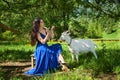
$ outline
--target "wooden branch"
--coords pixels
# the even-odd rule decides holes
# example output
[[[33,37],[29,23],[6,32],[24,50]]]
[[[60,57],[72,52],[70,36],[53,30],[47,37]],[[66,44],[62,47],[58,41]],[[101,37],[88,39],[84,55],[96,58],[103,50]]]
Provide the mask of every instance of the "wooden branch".
[[[2,28],[6,30],[10,30],[12,32],[17,33],[21,33],[19,31],[9,27],[1,23],[0,24],[0,28]]]

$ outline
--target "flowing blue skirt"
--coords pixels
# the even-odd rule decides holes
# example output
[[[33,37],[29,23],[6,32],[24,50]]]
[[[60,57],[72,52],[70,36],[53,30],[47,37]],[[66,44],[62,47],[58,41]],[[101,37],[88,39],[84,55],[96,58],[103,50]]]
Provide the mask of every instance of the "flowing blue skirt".
[[[57,68],[59,68],[58,57],[61,52],[62,52],[62,48],[60,44],[54,44],[50,46],[49,46],[46,44],[42,44],[38,42],[38,44],[37,44],[35,52],[34,51],[34,56],[36,60],[35,61],[35,67],[31,69],[30,70],[25,72],[25,74],[30,75],[34,75],[41,76],[49,72],[49,70],[59,69]]]

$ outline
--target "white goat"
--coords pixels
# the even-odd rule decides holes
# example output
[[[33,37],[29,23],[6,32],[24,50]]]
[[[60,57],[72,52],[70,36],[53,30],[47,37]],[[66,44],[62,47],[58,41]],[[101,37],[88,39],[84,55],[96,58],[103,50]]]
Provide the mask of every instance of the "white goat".
[[[76,39],[72,39],[69,35],[71,34],[67,31],[66,31],[62,33],[60,39],[61,40],[65,40],[68,44],[69,46],[68,47],[71,53],[72,61],[74,60],[74,55],[75,53],[76,57],[78,63],[78,59],[79,53],[84,52],[92,52],[96,59],[97,59],[97,56],[95,50],[95,45],[93,41],[92,40],[82,39],[78,40]]]

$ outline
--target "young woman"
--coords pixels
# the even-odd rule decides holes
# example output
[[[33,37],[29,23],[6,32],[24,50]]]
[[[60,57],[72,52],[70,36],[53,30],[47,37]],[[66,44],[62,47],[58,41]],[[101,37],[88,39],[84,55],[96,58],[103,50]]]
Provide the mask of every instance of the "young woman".
[[[30,70],[25,72],[25,74],[32,75],[37,75],[41,76],[48,72],[50,70],[58,69],[59,68],[59,64],[62,64],[62,70],[67,71],[69,70],[65,64],[65,62],[61,53],[62,53],[62,48],[60,44],[54,44],[50,46],[47,45],[47,41],[49,40],[49,34],[50,34],[48,30],[44,28],[44,21],[40,18],[36,18],[33,22],[31,37],[31,44],[33,47],[36,43],[37,41],[36,49],[34,53],[34,56],[36,60],[35,65],[35,67],[31,69]]]

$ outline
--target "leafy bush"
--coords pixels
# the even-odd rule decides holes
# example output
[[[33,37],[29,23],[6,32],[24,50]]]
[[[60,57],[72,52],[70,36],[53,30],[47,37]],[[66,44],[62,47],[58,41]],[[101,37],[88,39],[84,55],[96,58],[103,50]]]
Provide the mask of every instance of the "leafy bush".
[[[102,27],[101,23],[97,20],[93,21],[95,20],[90,20],[88,23],[88,27],[86,35],[87,36],[90,38],[101,38],[102,36]]]
[[[8,45],[1,45],[0,48],[0,54],[1,58],[0,56],[0,61],[9,61],[9,60],[13,61],[26,60],[30,60],[30,54],[33,54],[33,51],[35,47],[31,47],[30,44],[13,44],[15,45],[11,44],[6,44]]]
[[[1,38],[2,40],[6,41],[10,41],[15,39],[16,35],[14,34],[10,31],[6,31],[2,33]]]
[[[75,37],[85,37],[85,35],[87,30],[87,26],[86,22],[87,24],[86,18],[82,17],[76,19],[75,18],[71,18],[71,21],[69,23],[69,29],[72,33],[72,36]]]
[[[89,17],[85,16],[86,15],[82,15],[76,18],[77,17],[71,17],[71,18],[68,24],[69,25],[69,29],[71,32],[73,37],[88,38],[103,38],[104,36],[104,34],[111,35],[109,34],[116,33],[118,31],[119,33],[118,29],[120,29],[120,23],[119,19],[118,21],[115,21],[115,19],[110,18],[106,16],[97,18],[93,16]]]
[[[86,38],[84,37],[91,38],[101,38],[102,36],[102,26],[99,19],[97,19],[91,18],[91,19],[84,16],[81,16],[81,17],[74,19],[76,18],[72,18],[70,22],[69,23],[69,28],[72,33],[74,37],[83,37]]]

